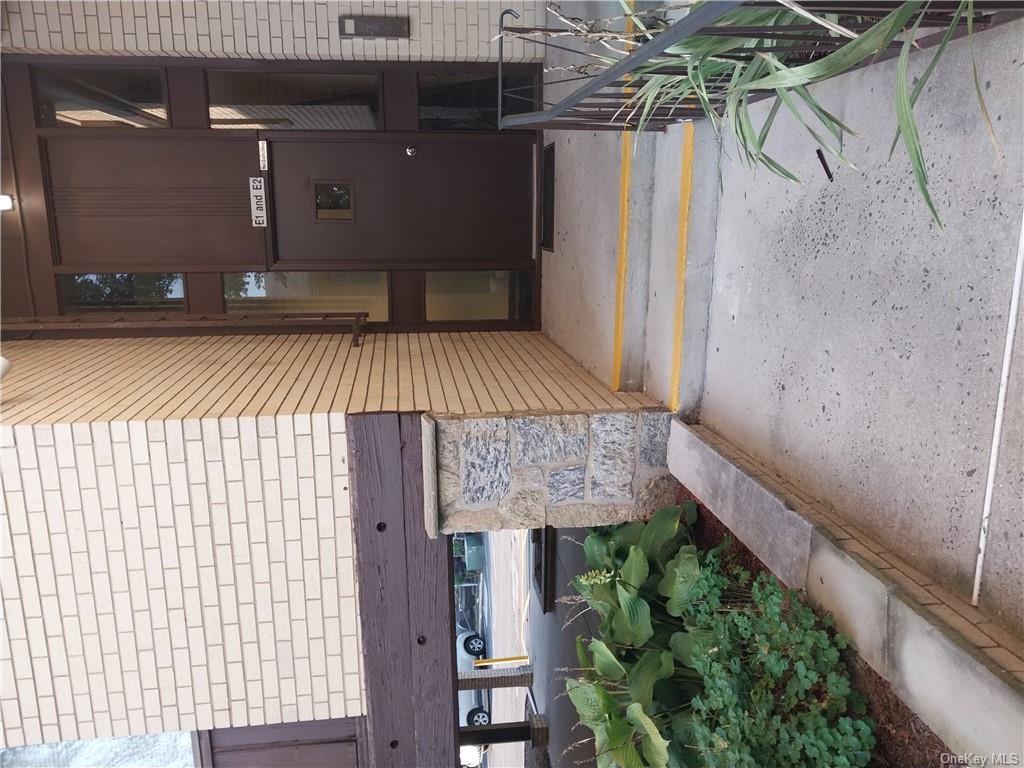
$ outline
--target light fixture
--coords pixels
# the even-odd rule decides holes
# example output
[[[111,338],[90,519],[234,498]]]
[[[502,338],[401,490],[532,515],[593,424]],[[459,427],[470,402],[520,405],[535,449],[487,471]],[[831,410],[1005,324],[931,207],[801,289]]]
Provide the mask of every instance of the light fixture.
[[[14,200],[12,195],[6,194],[0,194],[0,211],[8,211],[14,209]]]

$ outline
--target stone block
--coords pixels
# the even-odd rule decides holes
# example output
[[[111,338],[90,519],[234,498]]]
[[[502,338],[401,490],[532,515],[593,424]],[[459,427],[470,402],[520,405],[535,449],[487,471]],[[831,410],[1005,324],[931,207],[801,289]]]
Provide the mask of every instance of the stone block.
[[[1007,675],[993,670],[984,654],[953,635],[943,623],[903,596],[895,594],[889,604],[889,679],[896,693],[949,747],[954,754],[1024,753],[1024,693],[1020,684]]]
[[[481,508],[475,509],[455,508],[453,509],[442,509],[440,516],[441,532],[445,534],[450,534],[458,532],[479,532],[501,530],[504,523],[495,508]]]
[[[459,448],[462,432],[462,422],[458,420],[437,420],[436,425],[436,455],[438,468],[458,473],[459,467]]]
[[[825,533],[815,530],[812,534],[806,586],[808,601],[820,612],[831,613],[839,630],[849,637],[861,657],[881,676],[886,677],[887,619],[889,602],[895,586],[872,566],[855,554],[844,551]]]
[[[671,424],[673,416],[670,412],[644,411],[638,414],[638,454],[640,464],[651,467],[667,467],[667,450]]]
[[[588,418],[583,415],[560,415],[558,416],[522,417],[509,419],[510,428],[515,442],[514,459],[516,466],[532,465],[563,464],[569,462],[581,462],[585,460],[588,446]]]
[[[585,489],[585,469],[583,465],[551,470],[548,474],[547,491],[551,503],[556,504],[568,501],[583,501]]]
[[[424,413],[421,417],[421,432],[422,474],[424,486],[424,524],[428,537],[436,538],[438,534],[439,514],[438,475],[436,450],[437,446],[436,421]]]
[[[467,420],[462,424],[460,478],[463,501],[469,505],[500,502],[511,490],[511,473],[508,430],[505,419],[499,418]]]
[[[612,525],[636,519],[636,511],[632,503],[608,503],[598,504],[589,502],[559,504],[547,508],[546,524],[556,528],[583,528],[602,525]]]
[[[546,490],[542,488],[524,488],[515,491],[505,498],[498,506],[498,515],[500,519],[502,529],[530,529],[545,526],[545,513],[547,498]]]
[[[691,428],[678,420],[673,420],[671,429],[668,453],[668,466],[673,475],[712,511],[731,530],[788,586],[797,589],[804,588],[807,571],[812,525],[781,498],[726,457]]]
[[[544,489],[545,483],[543,472],[539,467],[520,467],[512,470],[512,484],[513,490],[532,488],[537,488]]]
[[[665,473],[657,476],[649,480],[637,493],[634,504],[635,511],[631,519],[637,519],[649,516],[659,509],[677,503],[680,485],[672,475]]]
[[[610,413],[594,415],[590,420],[590,474],[589,487],[590,497],[595,500],[626,500],[632,498],[632,483],[636,465],[637,419],[634,413]]]

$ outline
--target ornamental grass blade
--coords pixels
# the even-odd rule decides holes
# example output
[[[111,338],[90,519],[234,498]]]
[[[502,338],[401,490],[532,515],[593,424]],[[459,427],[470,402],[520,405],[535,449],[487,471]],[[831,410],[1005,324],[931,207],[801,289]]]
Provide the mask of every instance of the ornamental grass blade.
[[[793,0],[776,0],[779,4],[784,6],[799,15],[843,37],[851,39],[855,39],[859,36],[850,30],[837,23],[816,15],[805,9],[798,3]]]
[[[961,0],[960,4],[956,10],[952,22],[948,27],[929,64],[918,78],[910,97],[911,107],[915,106],[920,95],[936,67],[948,44],[951,40],[958,26],[959,22],[970,0]],[[890,147],[888,156],[890,160],[900,137],[900,131],[897,129]],[[984,105],[982,99],[982,109],[984,114]]]
[[[912,48],[913,35],[911,34],[904,43],[897,62],[896,107],[897,122],[907,153],[918,188],[936,222],[942,227],[941,220],[929,193],[926,167],[912,107],[908,82],[908,70],[909,54]]]
[[[967,35],[971,54],[974,83],[981,111],[994,147],[998,155],[1002,154],[1000,146],[984,98],[980,83],[973,41],[974,0],[968,0],[968,8]]]
[[[736,86],[739,90],[758,90],[782,88],[792,88],[826,79],[845,72],[881,51],[891,42],[923,3],[913,0],[899,6],[858,37],[837,50],[813,62],[774,73],[762,78]]]

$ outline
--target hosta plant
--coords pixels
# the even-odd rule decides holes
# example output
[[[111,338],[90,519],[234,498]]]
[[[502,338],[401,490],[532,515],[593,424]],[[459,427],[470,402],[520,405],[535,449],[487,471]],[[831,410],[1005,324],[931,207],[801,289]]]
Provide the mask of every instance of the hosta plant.
[[[751,587],[748,572],[721,565],[722,547],[701,553],[692,542],[689,529],[697,517],[694,504],[661,509],[648,521],[592,530],[583,544],[589,571],[573,581],[580,597],[601,618],[596,638],[576,638],[581,677],[566,681],[567,692],[583,723],[593,732],[598,768],[691,768],[695,766],[866,766],[873,743],[871,723],[862,719],[863,705],[852,691],[838,654],[846,640],[833,634],[792,592],[783,592],[771,578],[762,575]]]

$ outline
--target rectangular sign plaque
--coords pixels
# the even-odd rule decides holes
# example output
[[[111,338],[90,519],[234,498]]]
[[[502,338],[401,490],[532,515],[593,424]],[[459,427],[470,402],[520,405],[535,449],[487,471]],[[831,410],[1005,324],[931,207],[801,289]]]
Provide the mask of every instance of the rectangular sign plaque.
[[[267,227],[267,210],[266,206],[265,181],[263,177],[249,177],[249,188],[252,223],[252,227]]]

